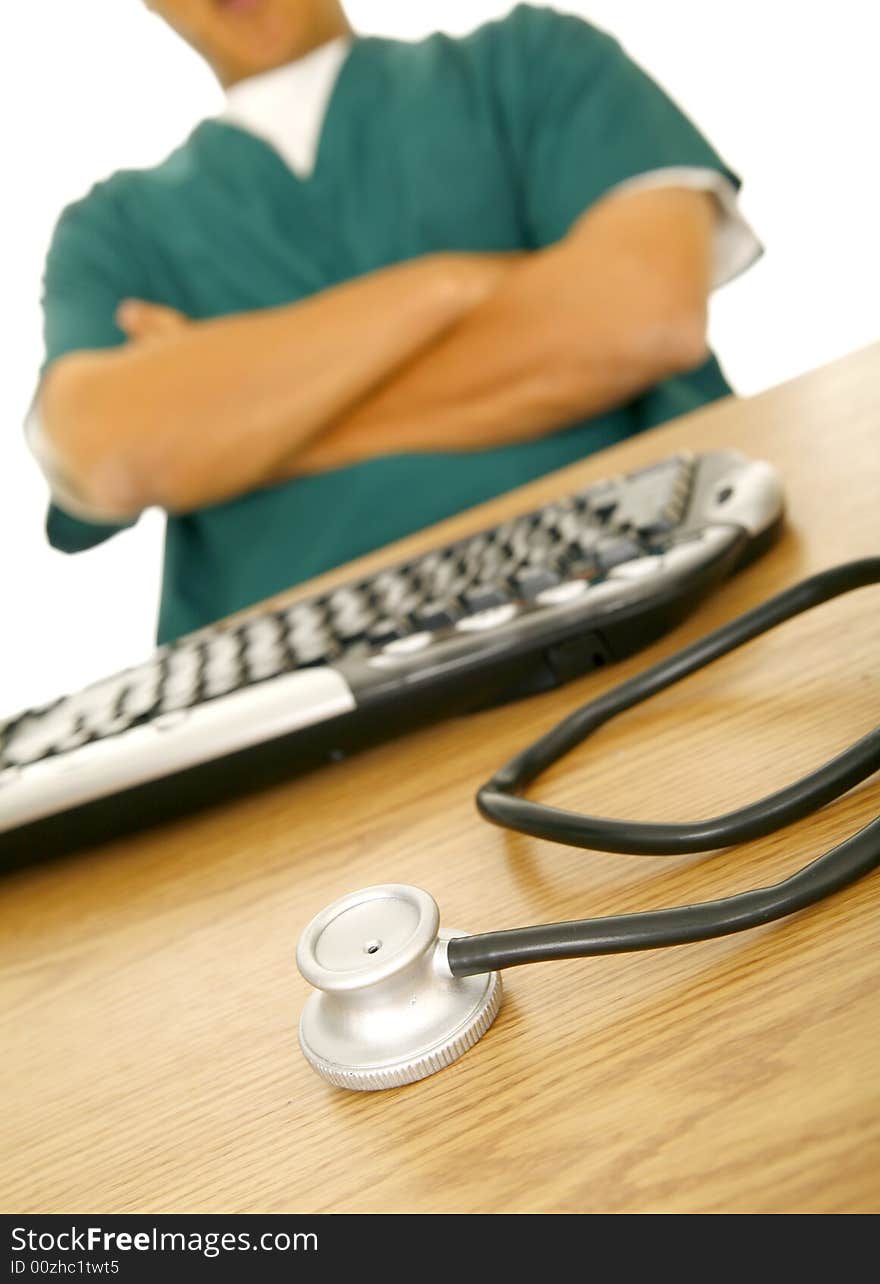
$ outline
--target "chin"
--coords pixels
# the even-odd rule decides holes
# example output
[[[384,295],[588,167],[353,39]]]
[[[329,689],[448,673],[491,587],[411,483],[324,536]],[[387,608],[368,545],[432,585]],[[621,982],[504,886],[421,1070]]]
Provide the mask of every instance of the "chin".
[[[211,36],[211,59],[222,81],[229,83],[267,71],[293,60],[314,47],[316,34],[310,21],[308,4],[293,3],[289,0],[210,0],[213,16]]]

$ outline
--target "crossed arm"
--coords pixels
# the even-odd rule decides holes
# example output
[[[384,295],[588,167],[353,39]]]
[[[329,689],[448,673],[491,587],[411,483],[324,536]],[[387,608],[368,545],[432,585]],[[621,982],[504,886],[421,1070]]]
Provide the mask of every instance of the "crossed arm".
[[[119,320],[130,341],[117,349],[71,353],[55,362],[44,379],[38,406],[58,470],[83,500],[110,518],[124,519],[153,504],[183,512],[302,473],[338,467],[369,456],[397,451],[478,449],[533,437],[620,404],[662,379],[703,361],[715,210],[711,195],[684,189],[663,189],[608,197],[585,214],[560,243],[525,255],[438,254],[388,268],[292,305],[216,320],[191,322],[169,309],[132,300],[121,306]]]

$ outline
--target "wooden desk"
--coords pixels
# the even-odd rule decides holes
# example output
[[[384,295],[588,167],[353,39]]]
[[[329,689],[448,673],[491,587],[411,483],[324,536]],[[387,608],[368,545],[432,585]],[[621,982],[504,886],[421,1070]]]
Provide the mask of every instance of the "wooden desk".
[[[775,881],[863,825],[879,811],[876,779],[780,835],[711,857],[658,860],[575,851],[502,833],[476,815],[473,793],[498,765],[571,708],[815,569],[879,551],[880,346],[748,401],[728,401],[643,436],[407,542],[413,550],[466,532],[586,482],[687,447],[737,446],[780,467],[790,498],[790,526],[777,548],[722,589],[677,631],[630,662],[522,704],[435,727],[209,814],[1,882],[4,1148],[0,1209],[18,1212],[242,1211],[876,1211],[880,1205],[880,878],[867,879],[796,918],[723,940],[651,953],[522,968],[506,974],[506,1002],[492,1032],[456,1065],[415,1086],[380,1094],[350,1094],[328,1088],[308,1069],[296,1046],[296,1021],[307,991],[294,966],[295,938],[316,910],[350,889],[385,880],[416,883],[435,894],[445,923],[471,931],[696,901]],[[633,712],[549,774],[537,789],[545,800],[613,815],[665,819],[704,816],[743,804],[804,773],[867,731],[878,720],[879,590],[867,589],[804,616]],[[373,567],[401,553],[399,548],[364,560]]]

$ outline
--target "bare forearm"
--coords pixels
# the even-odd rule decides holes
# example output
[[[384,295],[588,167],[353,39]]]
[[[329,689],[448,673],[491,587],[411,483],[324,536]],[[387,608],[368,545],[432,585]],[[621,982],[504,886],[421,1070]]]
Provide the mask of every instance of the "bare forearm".
[[[54,450],[78,491],[104,509],[123,516],[154,503],[176,511],[212,503],[276,479],[278,464],[438,337],[481,297],[464,265],[465,255],[422,259],[379,272],[290,306],[187,325],[172,334],[111,350],[71,354],[51,369],[41,394],[41,414]]]
[[[537,273],[532,266],[519,268],[516,279],[420,357],[413,361],[342,418],[338,425],[292,457],[292,471],[311,471],[343,465],[374,454],[409,451],[479,449],[528,438],[555,427],[576,414],[558,345],[559,331],[549,315],[536,315],[530,281],[547,266],[543,260]],[[582,414],[596,412],[624,395],[628,381],[623,371],[597,354],[588,395],[578,399]]]
[[[623,403],[665,377],[698,364],[705,356],[705,299],[708,292],[712,207],[690,200],[680,209],[673,191],[654,203],[658,225],[634,231],[617,213],[613,230],[603,226],[606,211],[597,211],[573,239],[534,254],[512,271],[494,294],[349,413],[289,464],[292,472],[339,467],[370,455],[399,451],[480,449],[536,436]],[[667,236],[662,219],[692,222],[694,237],[676,240]]]

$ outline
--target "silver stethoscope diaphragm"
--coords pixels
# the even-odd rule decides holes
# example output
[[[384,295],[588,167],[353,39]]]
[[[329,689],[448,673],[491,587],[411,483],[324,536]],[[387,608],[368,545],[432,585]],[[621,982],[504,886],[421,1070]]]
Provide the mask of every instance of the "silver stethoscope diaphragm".
[[[502,989],[498,971],[460,978],[452,976],[446,957],[447,941],[463,934],[440,929],[438,908],[432,896],[419,888],[400,884],[384,884],[355,891],[322,910],[304,929],[297,947],[298,970],[315,989],[304,1007],[298,1035],[304,1056],[319,1075],[334,1086],[365,1091],[395,1087],[415,1082],[454,1062],[488,1030],[500,1008]]]

